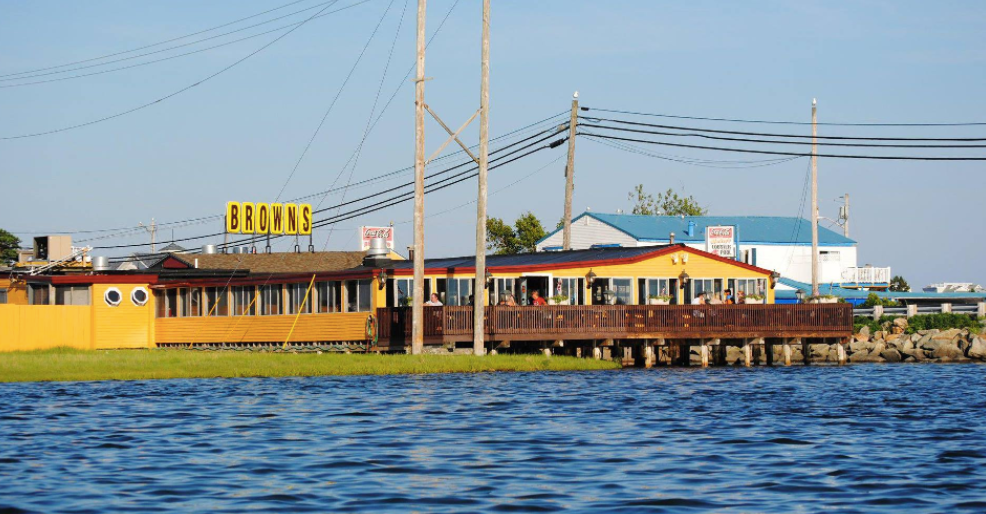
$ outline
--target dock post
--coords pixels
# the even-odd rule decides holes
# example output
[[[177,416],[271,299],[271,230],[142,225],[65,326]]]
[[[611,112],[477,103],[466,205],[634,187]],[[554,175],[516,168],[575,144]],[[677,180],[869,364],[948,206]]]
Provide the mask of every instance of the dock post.
[[[699,347],[700,351],[701,365],[703,368],[709,366],[709,355],[710,351],[708,343],[704,340],[700,340],[700,345]]]
[[[837,340],[836,344],[837,346],[837,360],[840,365],[846,364],[847,360],[846,352],[843,340]]]
[[[552,356],[552,351],[550,347],[545,347],[547,348],[543,348],[542,350],[544,357],[549,358]]]
[[[744,361],[744,366],[748,367],[752,366],[752,352],[751,343],[749,339],[743,339],[743,344],[742,348]]]
[[[807,338],[801,340],[802,351],[803,357],[803,361],[804,365],[810,365],[810,345]]]
[[[653,367],[654,363],[654,348],[649,340],[645,340],[643,349],[644,351],[644,367],[649,368]]]
[[[591,353],[593,360],[602,360],[602,351],[595,340],[592,341]]]
[[[792,351],[790,339],[785,338],[783,344],[783,360],[784,366],[791,366]]]

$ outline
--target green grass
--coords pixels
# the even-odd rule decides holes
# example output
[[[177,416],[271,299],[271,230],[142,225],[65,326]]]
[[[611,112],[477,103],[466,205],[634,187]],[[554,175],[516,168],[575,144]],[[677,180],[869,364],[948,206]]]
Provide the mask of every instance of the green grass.
[[[564,357],[546,358],[540,355],[503,355],[479,357],[464,355],[381,355],[371,354],[223,352],[176,350],[124,350],[90,351],[59,348],[39,351],[0,353],[0,382],[127,380],[185,378],[278,377],[490,372],[495,371],[558,371],[615,369],[618,365],[612,362]]]

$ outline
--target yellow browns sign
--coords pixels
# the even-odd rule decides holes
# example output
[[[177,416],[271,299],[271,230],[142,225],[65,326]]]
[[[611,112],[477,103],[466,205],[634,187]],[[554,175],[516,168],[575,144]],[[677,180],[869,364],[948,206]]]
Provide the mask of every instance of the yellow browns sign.
[[[312,206],[308,204],[294,204],[235,202],[228,202],[226,209],[226,231],[230,233],[253,234],[263,234],[310,235],[312,231]]]

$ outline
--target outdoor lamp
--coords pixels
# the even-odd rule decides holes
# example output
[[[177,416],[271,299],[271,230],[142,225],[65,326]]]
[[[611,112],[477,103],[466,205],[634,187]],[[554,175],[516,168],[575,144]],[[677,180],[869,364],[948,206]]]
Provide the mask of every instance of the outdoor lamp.
[[[388,279],[388,275],[386,270],[381,270],[381,271],[378,276],[379,286],[380,289],[383,289],[385,287],[387,279]]]
[[[771,283],[771,289],[774,289],[780,277],[781,276],[779,272],[775,271],[773,271],[770,276]]]
[[[487,288],[491,287],[494,278],[493,275],[489,269],[487,268],[485,271],[485,280],[486,286]]]
[[[680,288],[684,289],[686,285],[690,278],[690,276],[683,270],[679,276]]]
[[[804,297],[804,291],[800,289],[798,289],[795,294],[796,294],[797,302],[800,303],[798,304],[803,303]]]
[[[586,276],[585,277],[588,285],[590,288],[593,284],[595,279],[596,279],[597,275],[590,269]]]

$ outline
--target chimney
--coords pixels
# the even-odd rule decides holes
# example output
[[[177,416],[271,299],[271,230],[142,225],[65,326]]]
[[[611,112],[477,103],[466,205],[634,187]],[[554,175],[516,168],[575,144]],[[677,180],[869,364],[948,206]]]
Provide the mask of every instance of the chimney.
[[[675,234],[674,232],[670,232],[669,237],[670,243],[668,243],[672,245],[675,244]]]
[[[695,222],[690,220],[688,223],[687,234],[690,237],[694,237],[695,227]]]
[[[414,260],[414,247],[412,246],[407,246],[407,250],[408,258],[409,262]]]

